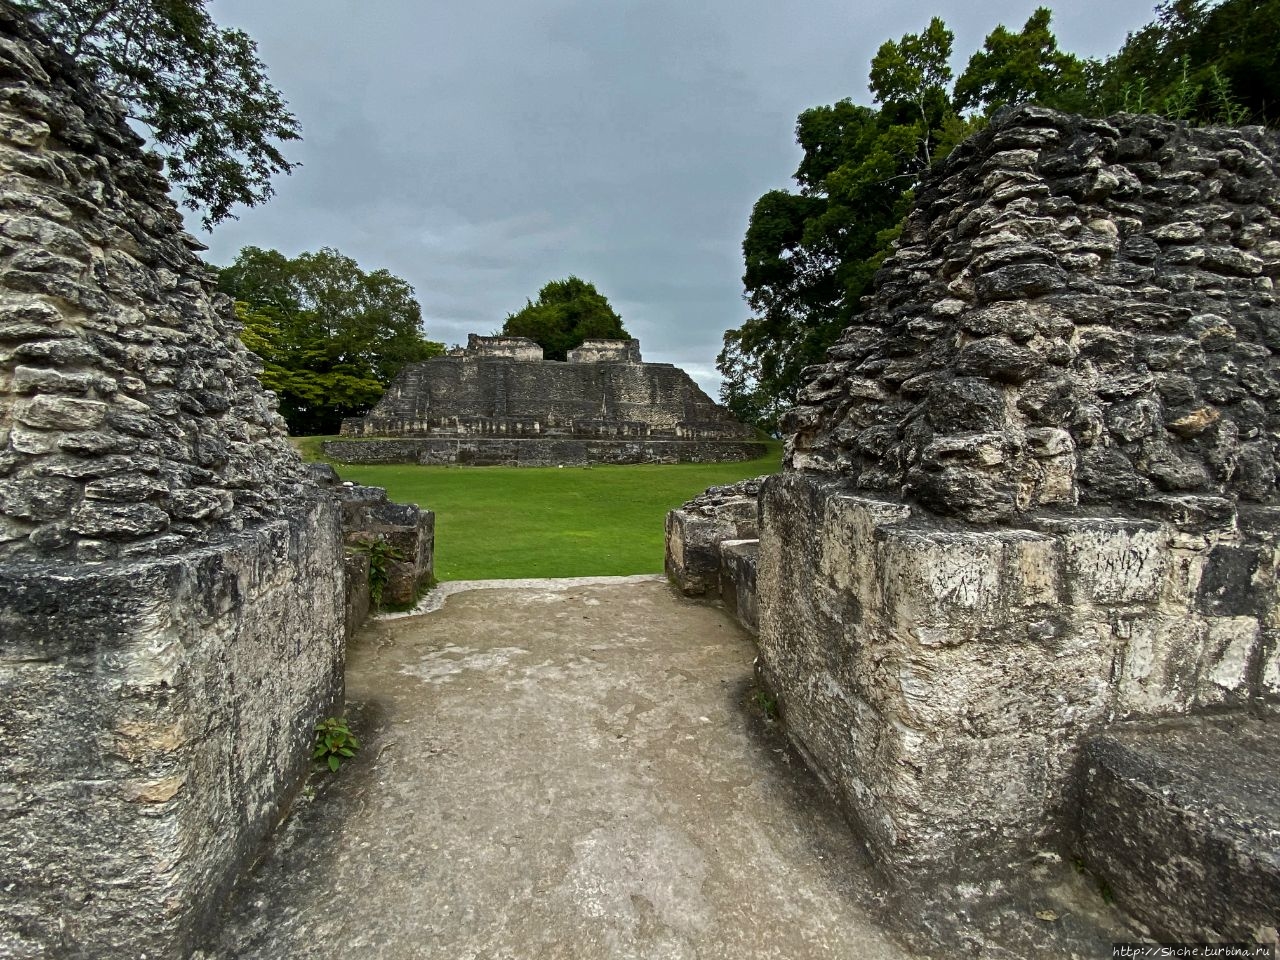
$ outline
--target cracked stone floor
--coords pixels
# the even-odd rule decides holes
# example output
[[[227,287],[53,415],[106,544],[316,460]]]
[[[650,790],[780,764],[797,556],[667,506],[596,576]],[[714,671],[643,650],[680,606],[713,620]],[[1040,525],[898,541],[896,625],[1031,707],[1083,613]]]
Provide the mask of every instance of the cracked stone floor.
[[[882,959],[924,956],[1004,958],[1109,956],[1110,940],[1132,939],[1091,888],[1058,858],[1027,885],[1005,888],[992,880],[997,908],[982,916],[973,911],[976,889],[947,888],[927,907],[886,890],[845,820],[754,697],[752,641],[720,608],[684,599],[660,577],[446,583],[413,615],[379,619],[367,626],[350,648],[347,673],[348,715],[365,742],[359,756],[336,776],[316,775],[196,955],[203,960],[419,960],[631,960]]]
[[[752,642],[720,609],[684,600],[659,577],[489,583],[442,591],[432,613],[373,622],[351,647],[347,676],[349,706],[366,739],[358,759],[297,804],[264,858],[246,880],[203,955],[221,958],[582,958],[896,958],[910,956],[873,920],[878,887],[849,829],[752,698]]]

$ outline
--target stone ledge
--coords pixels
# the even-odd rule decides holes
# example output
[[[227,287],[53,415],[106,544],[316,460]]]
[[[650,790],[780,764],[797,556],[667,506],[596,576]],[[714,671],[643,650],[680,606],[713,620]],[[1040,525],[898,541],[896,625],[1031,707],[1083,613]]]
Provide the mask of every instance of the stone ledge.
[[[1080,840],[1081,858],[1109,885],[1119,903],[1146,923],[1158,937],[1172,941],[1249,941],[1275,935],[1280,922],[1280,793],[1277,789],[1277,772],[1280,768],[1280,719],[1236,714],[1114,726],[1086,744],[1081,763],[1083,781]]]
[[[338,462],[363,464],[402,463],[426,465],[520,466],[710,462],[750,460],[765,456],[768,448],[762,442],[694,440],[611,440],[567,438],[523,439],[455,438],[403,438],[397,439],[333,440],[323,443],[325,455]]]

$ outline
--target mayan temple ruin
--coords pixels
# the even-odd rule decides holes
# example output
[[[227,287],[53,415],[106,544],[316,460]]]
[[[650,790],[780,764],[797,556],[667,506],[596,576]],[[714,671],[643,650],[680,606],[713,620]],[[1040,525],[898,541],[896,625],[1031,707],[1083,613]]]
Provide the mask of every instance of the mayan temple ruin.
[[[635,536],[652,566],[611,576],[483,572],[435,584],[435,514],[299,458],[235,313],[126,112],[7,0],[0,0],[0,958],[92,960],[497,957],[931,960],[1109,956],[1113,941],[1278,944],[1280,920],[1280,134],[1262,127],[1207,127],[1131,113],[1096,120],[1029,105],[1006,108],[923,176],[899,238],[869,295],[784,417],[781,472],[709,488],[666,515],[665,538]],[[637,340],[587,340],[561,363],[524,338],[472,336],[466,348],[403,369],[377,405],[324,447],[338,463],[526,466],[747,461],[772,449],[674,365],[643,362]],[[689,490],[743,468],[414,472],[415,482],[556,479],[564,516],[528,549],[541,560],[571,538],[594,544],[593,564],[623,540],[595,518],[622,511],[624,475],[698,475],[634,511],[642,526]],[[508,487],[448,530],[495,519],[480,545],[492,553],[520,520],[528,487]],[[347,722],[363,742],[338,759],[324,732]]]
[[[364,417],[343,422],[341,440],[326,442],[326,454],[342,462],[536,466],[597,463],[704,462],[754,459],[766,451],[753,432],[708,397],[686,373],[673,365],[642,362],[637,340],[589,340],[569,353],[567,362],[544,360],[541,347],[527,338],[471,336],[464,351],[407,366],[392,382],[381,401]]]
[[[877,861],[902,881],[996,874],[1047,849],[1094,869],[1121,903],[1166,939],[1273,939],[1280,906],[1278,767],[1280,763],[1280,496],[1276,489],[1280,386],[1280,176],[1280,139],[1264,129],[1197,129],[1145,116],[1090,120],[1028,106],[1004,111],[928,176],[868,309],[844,333],[786,418],[786,471],[760,483],[710,491],[668,517],[668,573],[687,593],[719,595],[758,636],[758,672],[808,763],[839,798]]]
[[[8,4],[0,4],[0,256],[0,734],[6,746],[0,754],[0,956],[185,957],[303,783],[317,720],[341,708],[346,636],[369,610],[368,557],[344,556],[344,538],[373,536],[398,544],[404,558],[388,587],[410,595],[431,574],[430,513],[388,502],[380,489],[336,486],[332,470],[304,466],[290,445],[273,399],[256,379],[262,363],[241,345],[230,301],[219,293],[160,176],[114,103],[84,81],[67,59],[39,40]]]

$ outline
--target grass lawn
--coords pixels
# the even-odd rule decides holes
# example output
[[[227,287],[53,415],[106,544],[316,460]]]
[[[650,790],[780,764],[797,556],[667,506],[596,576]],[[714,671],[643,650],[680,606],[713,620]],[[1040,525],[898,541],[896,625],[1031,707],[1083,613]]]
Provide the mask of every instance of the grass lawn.
[[[543,468],[386,466],[336,466],[343,479],[386,488],[391,499],[418,504],[436,512],[436,576],[441,580],[618,575],[662,572],[665,513],[706,488],[779,470],[782,444],[771,441],[766,458],[740,463]],[[320,438],[299,438],[294,441],[307,459],[320,459]]]

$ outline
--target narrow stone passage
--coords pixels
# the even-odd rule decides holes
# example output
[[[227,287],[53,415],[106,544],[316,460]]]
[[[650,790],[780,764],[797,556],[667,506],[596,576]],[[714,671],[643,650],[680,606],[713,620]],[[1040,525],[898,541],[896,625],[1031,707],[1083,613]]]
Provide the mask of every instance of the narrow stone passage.
[[[347,696],[368,738],[358,759],[296,808],[240,894],[203,956],[271,960],[287,958],[733,958],[896,958],[908,955],[871,921],[877,886],[851,833],[752,697],[752,642],[720,610],[683,600],[659,577],[609,581],[494,582],[450,596],[432,614],[374,623],[351,648]]]

